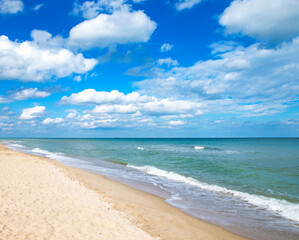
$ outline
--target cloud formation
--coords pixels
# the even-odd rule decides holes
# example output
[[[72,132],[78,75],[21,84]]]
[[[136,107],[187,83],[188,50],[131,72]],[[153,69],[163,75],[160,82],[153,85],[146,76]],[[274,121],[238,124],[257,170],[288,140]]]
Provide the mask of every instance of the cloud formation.
[[[104,48],[109,46],[112,44],[124,44],[142,42],[147,42],[156,28],[156,23],[149,18],[143,11],[131,11],[128,6],[124,6],[119,10],[115,11],[111,14],[101,14],[94,18],[83,22],[77,25],[71,29],[69,37],[69,45],[77,48],[90,49],[96,47]]]
[[[115,90],[110,92],[98,92],[93,89],[88,89],[78,93],[74,93],[69,97],[64,96],[61,100],[61,103],[66,104],[78,105],[79,104],[85,106],[87,104],[95,107],[91,110],[84,110],[85,115],[70,113],[65,117],[65,122],[62,124],[76,124],[76,121],[82,128],[95,128],[99,126],[106,127],[120,127],[138,125],[163,126],[167,125],[169,127],[182,125],[186,122],[179,120],[182,118],[188,118],[201,115],[202,113],[203,104],[199,102],[193,101],[179,100],[168,98],[161,99],[154,97],[144,95],[134,92],[128,94],[124,94]],[[174,119],[170,121],[169,119]]]
[[[47,118],[43,120],[42,123],[44,125],[52,124],[56,124],[59,123],[64,122],[64,119],[60,118],[54,118],[56,119],[49,118]]]
[[[180,11],[187,9],[189,9],[201,2],[201,0],[179,0],[175,5],[176,9]]]
[[[28,120],[39,117],[43,115],[46,108],[47,107],[41,106],[36,106],[32,108],[27,108],[22,110],[22,114],[20,115],[19,119],[24,120]]]
[[[5,14],[15,14],[19,12],[23,11],[24,7],[24,5],[22,1],[20,0],[0,0],[0,13]]]
[[[64,96],[61,100],[61,103],[66,104],[98,104],[113,103],[117,103],[121,102],[125,104],[130,103],[139,102],[143,102],[148,101],[153,99],[153,97],[143,96],[136,92],[133,92],[126,95],[125,94],[118,91],[119,90],[114,90],[110,92],[106,92],[102,91],[100,92],[93,89],[87,89],[78,93],[74,93],[69,97]]]
[[[231,42],[227,47],[225,43],[214,45],[213,51],[216,53],[215,58],[205,61],[200,61],[189,67],[174,67],[168,70],[155,68],[155,71],[148,70],[149,78],[139,82],[135,82],[134,86],[139,88],[141,94],[153,95],[165,98],[170,96],[182,99],[196,99],[199,101],[203,101],[209,105],[211,109],[224,111],[223,107],[225,106],[232,112],[236,109],[244,109],[251,113],[256,112],[254,108],[270,113],[284,110],[290,104],[298,98],[299,84],[299,67],[298,63],[299,49],[299,38],[295,38],[292,42],[285,43],[278,47],[273,49],[267,49],[263,48],[258,44],[254,44],[248,47],[243,47],[238,45],[232,46]],[[138,76],[138,69],[135,68],[134,74]],[[232,106],[226,104],[228,100]],[[146,76],[146,71],[141,73]],[[250,107],[244,106],[251,103]],[[255,102],[259,102],[256,104],[251,104]],[[235,106],[241,104],[238,108]]]
[[[293,39],[295,37],[299,34],[299,1],[295,0],[234,0],[231,4],[220,17],[219,23],[226,28],[226,32],[232,34],[238,33],[252,37],[261,40],[268,40],[272,42],[279,42]]]
[[[126,1],[124,0],[100,0],[96,1],[86,1],[81,4],[77,2],[75,2],[74,7],[72,11],[73,14],[78,15],[82,15],[85,19],[90,19],[94,18],[99,15],[99,13],[107,12],[111,13],[117,10],[119,10],[124,6]]]
[[[0,36],[0,80],[18,80],[26,82],[32,81],[33,82],[42,82],[51,79],[52,77],[56,77],[60,78],[68,76],[74,73],[81,74],[85,73],[92,69],[97,64],[97,60],[93,59],[87,59],[81,54],[76,55],[69,50],[60,47],[54,46],[57,42],[56,39],[52,39],[50,34],[44,31],[33,31],[33,41],[26,41],[22,42],[12,41],[6,36]]]
[[[43,7],[44,4],[42,3],[40,4],[38,4],[34,6],[33,10],[37,11],[42,7]]]
[[[17,91],[16,91],[9,95],[9,99],[16,100],[26,100],[30,98],[43,98],[47,97],[51,95],[51,93],[46,91],[40,91],[36,88],[26,88],[28,89],[24,89]]]
[[[166,43],[165,43],[161,46],[161,50],[160,48],[161,52],[165,52],[170,51],[173,47],[173,45]]]

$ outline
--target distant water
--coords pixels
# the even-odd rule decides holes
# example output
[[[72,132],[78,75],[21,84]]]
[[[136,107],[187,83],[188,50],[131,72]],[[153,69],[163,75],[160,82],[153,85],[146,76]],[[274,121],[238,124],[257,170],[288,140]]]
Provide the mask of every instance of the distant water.
[[[158,195],[165,198],[168,203],[177,207],[189,214],[208,222],[219,225],[229,230],[256,240],[266,239],[273,240],[277,239],[294,240],[299,238],[299,138],[291,139],[17,139],[13,142],[3,141],[12,149],[43,156],[58,160],[66,164],[104,175],[112,179],[120,181],[132,186]]]

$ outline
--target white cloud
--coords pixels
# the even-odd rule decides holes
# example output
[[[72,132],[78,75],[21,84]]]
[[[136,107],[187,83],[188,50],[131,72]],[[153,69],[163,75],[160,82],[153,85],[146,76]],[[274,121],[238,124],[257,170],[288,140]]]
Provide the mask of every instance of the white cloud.
[[[96,106],[93,111],[93,113],[136,113],[139,109],[139,107],[133,104],[122,105],[116,104],[114,105],[104,105]]]
[[[86,1],[81,4],[77,2],[75,2],[74,7],[72,11],[73,14],[78,15],[82,15],[84,18],[89,19],[95,18],[100,13],[106,12],[110,12],[110,13],[114,11],[119,10],[124,6],[125,2],[124,0],[100,0],[96,1]]]
[[[203,114],[201,108],[203,107],[202,103],[194,101],[178,100],[173,100],[166,98],[167,99],[163,99],[145,103],[143,107],[142,105],[142,110],[148,115],[163,115],[182,114],[193,113],[197,115]]]
[[[161,46],[161,50],[160,48],[161,52],[165,52],[170,51],[173,47],[173,45],[166,43],[165,43]]]
[[[79,75],[74,77],[74,81],[79,82],[83,81],[82,80],[82,77]]]
[[[42,2],[41,4],[37,4],[33,9],[36,11],[40,9],[42,7],[43,7],[44,4]]]
[[[46,108],[47,107],[41,106],[36,106],[32,108],[27,108],[22,110],[22,113],[19,118],[23,120],[28,120],[42,116]]]
[[[81,111],[67,110],[71,111],[63,120],[55,118],[47,119],[43,124],[53,123],[76,128],[85,128],[89,129],[102,128],[112,128],[119,127],[123,128],[140,127],[164,127],[168,128],[172,126],[177,126],[185,124],[187,122],[180,120],[184,118],[193,118],[202,114],[204,106],[201,102],[172,99],[172,98],[159,99],[155,97],[147,96],[143,96],[135,92],[125,94],[115,90],[110,92],[98,92],[93,89],[88,89],[77,93],[73,93],[70,97],[65,96],[61,99],[61,103],[66,104],[81,105]],[[94,108],[90,110],[90,106],[94,106]]]
[[[37,32],[33,32],[34,41],[15,42],[11,41],[5,36],[0,36],[0,80],[18,80],[26,82],[32,81],[37,82],[41,82],[49,79],[53,77],[57,77],[59,78],[68,76],[74,73],[82,74],[87,72],[92,69],[96,64],[98,60],[84,58],[82,54],[77,54],[77,55],[66,49],[58,47],[49,47],[43,46],[38,42],[42,42],[44,43],[48,41],[52,44],[56,44],[51,42],[51,35],[44,31],[39,31]]]
[[[64,122],[64,119],[60,118],[54,118],[56,119],[49,118],[47,118],[43,120],[42,123],[42,124],[46,125],[51,124],[55,124],[59,123]]]
[[[69,97],[64,96],[61,100],[62,103],[75,104],[84,104],[88,103],[93,104],[97,104],[114,103],[116,104],[120,102],[125,103],[144,102],[153,99],[152,97],[145,96],[141,96],[139,93],[135,92],[130,93],[126,95],[116,90],[114,90],[110,92],[99,92],[93,89],[87,89],[78,93],[74,93]]]
[[[139,88],[140,93],[146,95],[153,95],[164,98],[170,97],[175,97],[179,99],[193,99],[208,104],[205,110],[217,112],[222,112],[227,111],[234,112],[238,112],[245,116],[245,113],[258,115],[265,114],[274,114],[284,110],[298,98],[299,84],[299,66],[298,62],[299,50],[299,38],[295,38],[292,42],[285,43],[273,49],[264,49],[259,44],[255,44],[248,47],[234,46],[232,50],[227,49],[214,57],[216,58],[205,61],[200,61],[189,67],[174,67],[166,71],[162,69],[151,72],[152,76],[148,79],[134,83],[134,86]],[[259,102],[251,108],[244,108],[244,105]]]
[[[123,6],[120,10],[115,11],[111,14],[101,14],[94,18],[83,22],[72,28],[70,32],[69,41],[70,46],[86,49],[97,47],[103,48],[108,46],[112,44],[122,44],[142,42],[147,42],[152,34],[156,28],[156,23],[150,20],[150,19],[146,14],[141,11],[131,11],[127,6]]]
[[[25,100],[31,98],[44,98],[50,96],[50,93],[45,91],[40,91],[36,88],[27,88],[29,89],[25,89],[18,91],[15,92],[10,95],[9,98],[15,100]]]
[[[126,95],[116,90],[109,92],[98,92],[93,89],[88,89],[83,91],[76,94],[73,94],[69,97],[64,96],[61,100],[61,103],[68,104],[87,104],[98,105],[90,112],[93,114],[137,114],[149,116],[157,116],[189,114],[193,114],[198,115],[202,114],[202,109],[203,105],[199,102],[188,101],[171,99],[168,98],[164,99],[159,99],[155,97],[147,96],[146,95],[142,96],[137,92],[133,92]],[[91,115],[89,114],[85,117],[89,119]]]
[[[82,14],[83,17],[89,19],[96,17],[99,13],[101,9],[102,10],[99,4],[98,4],[94,1],[85,1],[84,3],[80,4],[79,5],[76,1],[72,12],[72,13],[76,15]]]
[[[180,10],[188,9],[192,8],[192,7],[201,2],[201,0],[179,0],[176,4],[175,6],[177,10],[182,11]]]
[[[10,101],[10,100],[2,96],[0,96],[0,104],[3,103],[9,103]]]
[[[239,33],[253,37],[262,40],[268,40],[275,42],[290,40],[299,34],[299,0],[234,0],[221,16],[219,22],[223,26],[225,26],[227,33]]]
[[[23,11],[24,7],[24,5],[22,1],[20,0],[0,0],[0,13],[4,14],[8,13],[11,14],[15,14],[15,13]]]
[[[169,57],[170,58],[162,59],[158,59],[157,62],[160,66],[161,65],[165,64],[169,67],[172,66],[176,66],[178,65],[178,61],[177,60],[173,60],[173,59]]]
[[[180,121],[169,121],[169,124],[173,126],[183,125],[187,123],[183,121],[178,120]]]
[[[31,33],[32,42],[29,42],[41,48],[42,49],[60,49],[65,43],[65,39],[58,35],[54,37],[52,37],[52,34],[51,34],[46,31],[34,29]]]
[[[70,113],[66,116],[66,119],[72,119],[76,117],[76,114],[72,112]]]
[[[212,50],[211,52],[213,55],[216,54],[227,52],[232,50],[236,48],[239,44],[237,42],[231,41],[219,41],[221,42],[212,43],[210,46],[210,47]]]

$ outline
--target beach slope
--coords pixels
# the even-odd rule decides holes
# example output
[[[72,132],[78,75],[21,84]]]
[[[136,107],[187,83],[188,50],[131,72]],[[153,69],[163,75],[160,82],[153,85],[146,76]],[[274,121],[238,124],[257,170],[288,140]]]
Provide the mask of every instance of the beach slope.
[[[152,195],[128,187],[122,184],[107,179],[107,178],[78,169],[65,166],[53,160],[13,151],[0,144],[0,239],[60,239],[100,239],[107,240],[136,239],[140,240],[155,239],[232,239],[245,239],[219,227],[202,222],[183,213],[179,210],[167,204],[161,199]]]

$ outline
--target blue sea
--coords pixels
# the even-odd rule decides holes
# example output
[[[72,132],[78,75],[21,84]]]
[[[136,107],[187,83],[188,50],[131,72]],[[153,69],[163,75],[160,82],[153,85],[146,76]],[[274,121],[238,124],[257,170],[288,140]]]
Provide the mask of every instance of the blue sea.
[[[78,167],[124,183],[132,187],[155,194],[165,199],[168,203],[197,218],[220,226],[231,231],[256,240],[267,239],[271,240],[280,239],[290,240],[299,238],[299,138],[267,138],[197,139],[185,139],[17,139],[1,140],[11,149],[47,157],[60,161],[67,165]]]

